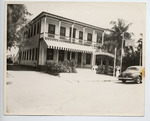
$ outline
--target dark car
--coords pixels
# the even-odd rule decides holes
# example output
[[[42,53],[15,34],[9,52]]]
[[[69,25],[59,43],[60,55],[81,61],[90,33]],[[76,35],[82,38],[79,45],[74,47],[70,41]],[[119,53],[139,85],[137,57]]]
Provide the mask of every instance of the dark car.
[[[142,77],[143,67],[141,66],[131,66],[129,67],[118,76],[118,79],[122,81],[124,83],[127,81],[133,81],[137,83],[137,84],[142,83]]]

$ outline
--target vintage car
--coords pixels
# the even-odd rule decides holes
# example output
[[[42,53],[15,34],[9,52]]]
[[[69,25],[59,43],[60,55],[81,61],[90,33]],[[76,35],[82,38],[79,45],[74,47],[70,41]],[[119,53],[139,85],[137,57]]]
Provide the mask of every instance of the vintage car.
[[[142,83],[142,77],[143,67],[141,66],[131,66],[129,67],[118,76],[118,79],[122,81],[124,83],[127,81],[133,81],[137,83],[137,84]]]

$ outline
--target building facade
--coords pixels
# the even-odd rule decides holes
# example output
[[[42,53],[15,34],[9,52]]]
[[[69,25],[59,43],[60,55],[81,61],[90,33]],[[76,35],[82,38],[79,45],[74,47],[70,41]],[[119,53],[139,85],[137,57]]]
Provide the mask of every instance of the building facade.
[[[112,65],[113,67],[114,57],[114,52],[110,52],[109,53],[107,49],[100,48],[103,46],[105,40],[104,33],[106,31],[110,31],[105,29],[95,26],[84,23],[70,19],[44,12],[42,12],[29,23],[29,28],[23,31],[24,35],[21,40],[25,43],[22,47],[19,52],[19,63],[23,65],[28,65],[33,66],[42,65],[46,64],[47,61],[52,60],[61,61],[73,59],[76,60],[78,68],[79,67],[88,67],[90,68],[95,65]]]

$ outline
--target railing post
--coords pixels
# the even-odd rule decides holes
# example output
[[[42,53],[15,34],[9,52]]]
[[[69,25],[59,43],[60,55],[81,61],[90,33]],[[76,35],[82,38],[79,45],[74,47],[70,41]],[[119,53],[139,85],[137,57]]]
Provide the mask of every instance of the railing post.
[[[95,64],[95,55],[93,51],[92,56],[92,68]]]
[[[73,40],[73,32],[74,24],[72,24],[71,29],[71,44]]]
[[[83,27],[83,39],[82,43],[84,46],[85,34],[85,27]]]
[[[105,30],[102,34],[102,46],[104,42],[104,38]]]
[[[45,35],[46,33],[45,34],[46,30],[46,21],[47,17],[45,17],[44,20],[44,38],[47,36]]]
[[[92,39],[92,44],[94,47],[94,43],[96,43],[95,30],[93,30]]]
[[[58,39],[60,39],[60,35],[61,25],[61,21],[59,21],[58,30]]]

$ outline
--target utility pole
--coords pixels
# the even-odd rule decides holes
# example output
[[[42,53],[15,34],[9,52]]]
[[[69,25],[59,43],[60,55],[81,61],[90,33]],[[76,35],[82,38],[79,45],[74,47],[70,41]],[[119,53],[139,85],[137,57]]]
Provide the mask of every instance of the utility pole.
[[[116,62],[116,52],[117,48],[115,46],[115,52],[114,65],[113,76],[115,76],[115,72]]]
[[[124,31],[122,34],[122,42],[121,51],[121,55],[120,68],[120,72],[122,72],[122,67],[123,55],[123,49],[124,37]]]
[[[140,58],[139,65],[142,66],[142,49],[140,47]]]

